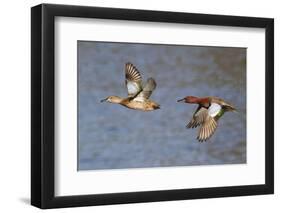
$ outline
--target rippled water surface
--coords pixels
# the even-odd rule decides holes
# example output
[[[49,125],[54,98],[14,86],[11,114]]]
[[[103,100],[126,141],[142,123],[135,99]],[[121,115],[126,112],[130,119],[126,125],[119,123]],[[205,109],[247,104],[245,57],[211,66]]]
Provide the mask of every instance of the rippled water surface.
[[[173,166],[180,166],[246,163],[246,48],[238,48],[186,46],[138,44],[79,41],[78,44],[79,112],[78,169],[81,170],[135,168]],[[219,121],[218,129],[208,142],[200,143],[196,140],[198,129],[187,129],[186,126],[197,106],[188,104],[176,103],[178,99],[188,95],[199,96],[218,96],[233,104],[238,109],[238,113],[226,113]],[[145,112],[128,109],[119,105],[107,103],[100,103],[100,100],[110,95],[125,97],[127,93],[124,81],[124,66],[126,62],[131,62],[138,68],[145,82],[148,77],[156,78],[157,87],[150,98],[161,105],[161,109],[150,112]]]

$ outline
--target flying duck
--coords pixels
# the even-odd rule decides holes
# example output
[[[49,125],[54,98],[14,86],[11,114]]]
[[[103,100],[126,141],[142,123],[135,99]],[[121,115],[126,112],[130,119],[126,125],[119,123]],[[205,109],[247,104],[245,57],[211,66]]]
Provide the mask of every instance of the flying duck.
[[[177,101],[179,102],[183,102],[191,104],[198,104],[198,107],[194,113],[192,118],[190,122],[188,123],[186,127],[189,128],[195,128],[199,126],[201,126],[200,127],[197,138],[198,141],[201,142],[207,141],[214,133],[216,129],[218,124],[218,120],[222,117],[225,112],[232,111],[236,111],[235,107],[227,102],[220,98],[211,96],[205,97],[200,97],[188,96],[184,98]]]
[[[149,99],[149,98],[156,87],[156,81],[152,78],[148,78],[146,83],[142,86],[142,78],[140,73],[136,67],[131,63],[126,63],[125,66],[125,83],[128,91],[128,95],[126,98],[122,98],[117,96],[110,96],[100,101],[103,102],[107,102],[112,103],[119,104],[128,108],[137,110],[146,111],[150,111],[155,110],[160,108],[159,104]]]

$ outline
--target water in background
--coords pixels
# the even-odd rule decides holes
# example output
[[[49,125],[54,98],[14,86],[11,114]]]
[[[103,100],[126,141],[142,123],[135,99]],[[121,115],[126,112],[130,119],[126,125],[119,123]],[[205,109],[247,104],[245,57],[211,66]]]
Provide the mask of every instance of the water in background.
[[[78,93],[79,97],[78,126],[79,135],[78,140],[78,170],[109,169],[156,167],[246,163],[246,48],[207,47],[117,43],[78,41],[78,68],[79,84]],[[197,107],[196,105],[177,103],[177,100],[188,95],[199,96],[218,96],[233,104],[237,108],[239,113],[226,113],[219,121],[219,125],[215,133],[208,142],[200,143],[196,140],[198,129],[189,129],[185,127]],[[101,99],[111,95],[126,97],[127,93],[125,82],[124,66],[127,61],[133,63],[141,73],[144,81],[149,77],[155,78],[158,86],[150,98],[161,105],[161,109],[150,112],[132,110],[119,105],[107,103],[100,103]]]

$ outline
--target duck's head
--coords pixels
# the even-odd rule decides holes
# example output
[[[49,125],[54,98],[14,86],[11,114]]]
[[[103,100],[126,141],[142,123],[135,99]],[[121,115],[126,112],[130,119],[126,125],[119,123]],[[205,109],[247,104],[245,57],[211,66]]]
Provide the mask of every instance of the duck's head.
[[[210,104],[210,99],[208,97],[198,98],[200,97],[191,96],[187,96],[184,98],[177,101],[179,102],[183,102],[191,104],[198,104],[203,107],[207,108],[209,107],[211,103]]]
[[[194,96],[187,96],[183,98],[178,100],[177,102],[182,102],[189,103],[193,104],[198,103],[198,98]]]
[[[122,100],[123,99],[117,96],[109,96],[106,98],[101,100],[100,102],[105,102],[116,103],[120,103]]]

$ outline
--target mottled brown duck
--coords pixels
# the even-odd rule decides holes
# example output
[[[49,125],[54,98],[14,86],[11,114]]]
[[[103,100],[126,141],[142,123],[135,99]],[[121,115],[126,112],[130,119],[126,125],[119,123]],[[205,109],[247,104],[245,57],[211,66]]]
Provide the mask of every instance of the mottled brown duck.
[[[125,82],[128,92],[128,97],[124,98],[117,96],[110,96],[100,101],[102,102],[106,102],[104,101],[111,103],[119,104],[128,108],[136,110],[146,111],[150,111],[155,110],[160,108],[159,104],[149,99],[153,91],[155,90],[156,86],[156,81],[152,78],[148,78],[146,83],[143,87],[142,82],[142,78],[139,71],[138,70],[132,63],[126,63],[125,66]]]

